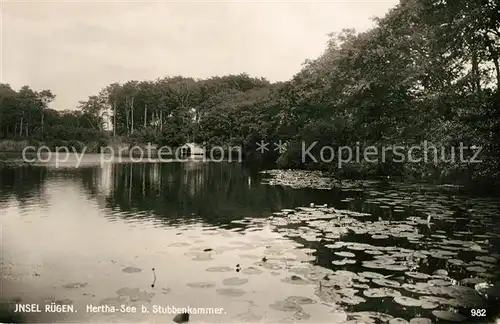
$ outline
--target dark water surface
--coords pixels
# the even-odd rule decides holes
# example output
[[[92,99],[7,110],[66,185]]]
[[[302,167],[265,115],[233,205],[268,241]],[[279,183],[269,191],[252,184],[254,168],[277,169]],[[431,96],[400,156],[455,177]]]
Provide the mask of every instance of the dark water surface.
[[[127,163],[99,165],[90,158],[78,168],[45,166],[24,167],[0,170],[0,217],[2,228],[2,293],[6,298],[36,303],[74,305],[75,313],[51,313],[29,314],[32,322],[171,322],[173,314],[153,314],[152,306],[199,307],[224,308],[223,314],[191,315],[191,322],[234,323],[273,322],[340,323],[439,323],[441,318],[470,322],[476,319],[455,314],[469,315],[472,308],[486,308],[491,305],[473,289],[477,283],[500,281],[499,265],[500,199],[476,197],[444,188],[371,183],[360,189],[330,190],[299,189],[262,184],[263,176],[237,163]],[[86,312],[86,305],[138,306],[136,314]],[[141,306],[146,306],[150,313],[141,313]],[[486,310],[490,316],[495,308]]]

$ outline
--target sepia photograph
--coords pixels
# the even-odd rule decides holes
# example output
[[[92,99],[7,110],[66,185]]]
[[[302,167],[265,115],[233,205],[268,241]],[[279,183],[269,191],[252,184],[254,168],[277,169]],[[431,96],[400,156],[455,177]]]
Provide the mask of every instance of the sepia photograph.
[[[500,324],[500,2],[496,0],[171,0],[0,0],[0,324],[26,323],[387,324]]]

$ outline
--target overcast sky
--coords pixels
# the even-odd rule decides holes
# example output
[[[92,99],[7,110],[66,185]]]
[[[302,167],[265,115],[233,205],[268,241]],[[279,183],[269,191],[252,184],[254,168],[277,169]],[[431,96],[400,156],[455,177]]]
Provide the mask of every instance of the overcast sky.
[[[112,82],[151,79],[171,75],[180,75],[198,78],[245,72],[253,76],[263,76],[272,81],[283,81],[292,77],[300,68],[305,59],[318,57],[325,48],[328,33],[351,27],[362,31],[374,26],[371,17],[383,15],[400,1],[386,0],[301,2],[281,1],[136,1],[12,1],[0,0],[2,7],[1,81],[16,89],[27,84],[38,90],[49,88],[58,96],[51,106],[56,109],[74,109],[79,100],[84,100]]]

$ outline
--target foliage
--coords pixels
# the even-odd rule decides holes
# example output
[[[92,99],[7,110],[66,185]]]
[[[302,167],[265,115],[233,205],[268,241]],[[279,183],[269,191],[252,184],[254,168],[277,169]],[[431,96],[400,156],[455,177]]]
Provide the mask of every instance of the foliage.
[[[27,144],[36,146],[47,145],[52,148],[59,146],[71,146],[81,150],[84,146],[94,142],[99,144],[106,143],[107,137],[101,126],[103,122],[95,97],[90,97],[89,101],[81,104],[81,109],[77,110],[58,111],[48,108],[48,104],[56,97],[48,90],[38,92],[33,90],[28,86],[24,86],[18,91],[13,90],[8,84],[0,84],[0,139],[4,139],[0,142],[0,151],[21,151]]]
[[[474,165],[466,163],[459,164],[435,165],[434,161],[428,163],[391,165],[372,164],[370,168],[378,173],[405,175],[421,178],[455,178],[464,174],[472,179],[498,177],[499,163],[499,134],[500,106],[498,84],[499,76],[498,61],[499,39],[498,3],[491,1],[461,1],[405,0],[382,19],[377,19],[377,27],[359,35],[351,30],[332,35],[326,50],[318,59],[307,62],[302,71],[289,82],[284,96],[287,100],[288,120],[295,130],[295,148],[301,140],[310,143],[315,140],[321,144],[338,146],[347,145],[353,147],[357,141],[363,146],[410,145],[428,141],[437,146],[449,148],[460,144],[482,146],[483,163]],[[282,167],[295,166],[300,159],[300,149],[290,150],[280,159]],[[339,174],[361,168],[363,174],[371,174],[359,163],[335,171]]]

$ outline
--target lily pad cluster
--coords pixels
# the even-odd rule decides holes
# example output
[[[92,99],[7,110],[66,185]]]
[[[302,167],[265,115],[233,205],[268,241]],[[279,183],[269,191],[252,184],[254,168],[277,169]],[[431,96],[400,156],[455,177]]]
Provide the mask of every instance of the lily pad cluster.
[[[285,236],[302,244],[310,257],[308,261],[314,263],[326,254],[330,256],[332,273],[321,276],[307,276],[308,269],[306,265],[300,278],[317,285],[315,291],[318,298],[323,302],[343,306],[350,316],[347,321],[368,323],[380,321],[396,323],[430,323],[437,320],[462,321],[468,317],[458,310],[486,307],[489,301],[482,291],[500,277],[500,255],[495,250],[500,238],[500,224],[494,217],[500,209],[500,204],[480,199],[467,201],[466,208],[462,197],[447,196],[427,188],[416,194],[414,186],[401,189],[385,191],[366,190],[366,203],[374,205],[365,211],[342,209],[325,205],[315,205],[279,211],[268,219],[254,222],[266,223]],[[372,301],[378,299],[389,301],[396,307],[407,309],[410,317],[404,319],[371,312],[356,312]],[[374,209],[382,216],[374,217]],[[351,203],[349,199],[343,199],[343,203]],[[316,251],[310,251],[312,246],[316,247]]]
[[[403,186],[393,189],[374,189],[373,184],[368,183],[346,189],[357,198],[344,197],[332,205],[317,205],[313,203],[302,207],[283,209],[266,218],[245,218],[232,223],[247,230],[266,228],[280,234],[281,239],[252,244],[231,244],[235,249],[244,250],[260,249],[259,255],[241,254],[243,260],[248,263],[244,268],[247,275],[269,274],[287,284],[312,288],[314,296],[300,297],[310,299],[316,303],[326,304],[334,309],[347,314],[346,323],[402,323],[423,324],[441,321],[464,321],[466,309],[487,307],[494,295],[491,284],[500,279],[500,248],[500,222],[498,218],[499,203],[481,199],[466,199],[459,195],[449,195],[450,188]],[[270,308],[292,313],[293,320],[305,319],[308,315],[302,311],[306,303],[291,299],[276,301]],[[222,294],[237,294],[238,280],[227,280]],[[323,175],[317,173],[315,179],[304,185],[311,186],[315,181],[325,187],[328,180],[319,180]],[[291,174],[277,173],[282,183],[293,180]],[[214,248],[213,257],[222,249]],[[327,185],[336,185],[332,179]],[[223,269],[209,269],[216,272]],[[301,177],[300,171],[295,177]]]
[[[301,188],[312,188],[322,190],[327,190],[336,187],[346,189],[357,189],[376,184],[376,181],[363,181],[339,180],[332,178],[328,173],[320,171],[296,170],[264,170],[264,171],[259,172],[267,177],[262,182],[266,184],[273,185],[287,186],[298,189]]]

